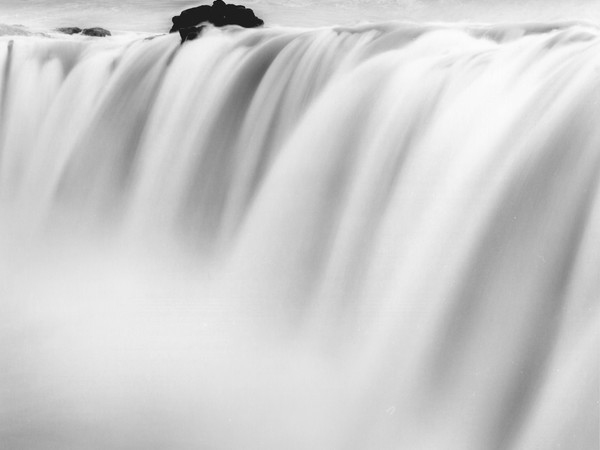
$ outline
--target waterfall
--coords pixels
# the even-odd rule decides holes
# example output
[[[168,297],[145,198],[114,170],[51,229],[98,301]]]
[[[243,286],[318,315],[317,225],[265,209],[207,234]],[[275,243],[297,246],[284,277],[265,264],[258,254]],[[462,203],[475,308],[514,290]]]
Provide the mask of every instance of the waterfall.
[[[22,36],[0,36],[0,447],[8,449],[88,448],[514,450],[561,448],[590,450],[599,446],[598,346],[600,278],[600,31],[582,24],[470,26],[388,24],[316,29],[205,30],[200,39],[180,45],[177,36],[93,39]]]

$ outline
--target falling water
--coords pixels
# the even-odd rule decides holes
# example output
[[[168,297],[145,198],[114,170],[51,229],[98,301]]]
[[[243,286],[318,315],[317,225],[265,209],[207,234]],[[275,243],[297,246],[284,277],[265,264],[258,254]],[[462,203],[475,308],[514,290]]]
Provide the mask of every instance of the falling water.
[[[99,39],[0,37],[0,447],[4,449],[290,449],[523,450],[561,448],[583,450],[598,449],[598,341],[600,278],[600,31],[578,24],[466,27],[391,24],[322,29],[206,30],[201,39],[179,46],[178,37]]]

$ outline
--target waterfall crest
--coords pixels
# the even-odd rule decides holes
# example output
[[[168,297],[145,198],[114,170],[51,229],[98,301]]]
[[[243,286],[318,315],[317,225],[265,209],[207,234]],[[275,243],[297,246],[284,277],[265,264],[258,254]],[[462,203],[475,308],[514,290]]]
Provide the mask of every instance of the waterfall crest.
[[[42,449],[86,444],[84,448],[199,448],[447,449],[598,448],[598,360],[600,236],[600,31],[579,24],[451,27],[384,24],[351,28],[235,30],[208,29],[199,40],[180,46],[176,36],[91,40],[0,36],[0,307],[6,312],[0,320],[0,385],[0,440],[7,448]],[[90,433],[103,433],[97,444],[87,442]]]

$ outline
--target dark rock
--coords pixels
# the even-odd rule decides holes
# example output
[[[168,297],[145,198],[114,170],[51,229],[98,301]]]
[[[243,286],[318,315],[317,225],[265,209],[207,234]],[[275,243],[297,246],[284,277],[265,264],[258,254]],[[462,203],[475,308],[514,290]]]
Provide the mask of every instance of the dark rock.
[[[215,0],[211,6],[207,5],[203,5],[193,8],[185,10],[178,15],[172,18],[173,25],[170,32],[179,31],[183,29],[190,29],[207,22],[219,27],[227,25],[237,25],[248,28],[257,27],[264,24],[263,20],[257,17],[252,10],[241,5],[227,4],[221,0]],[[182,42],[186,40],[183,37],[188,35],[184,32],[182,38]],[[187,40],[190,40],[188,36]]]
[[[201,32],[204,27],[202,24],[201,26],[195,27],[181,28],[178,30],[181,38],[181,43],[188,41],[194,40],[198,38],[200,36]]]
[[[105,29],[97,27],[95,27],[91,28],[83,29],[81,33],[84,35],[89,36],[100,37],[111,36],[111,32]]]
[[[56,32],[57,31],[69,35],[78,34],[82,32],[82,29],[78,27],[60,27],[62,28],[57,28]]]
[[[210,22],[211,14],[211,6],[207,5],[203,5],[198,7],[193,8],[182,11],[179,16],[176,16],[172,18],[173,25],[170,32],[174,32],[184,28],[190,28],[204,22]]]

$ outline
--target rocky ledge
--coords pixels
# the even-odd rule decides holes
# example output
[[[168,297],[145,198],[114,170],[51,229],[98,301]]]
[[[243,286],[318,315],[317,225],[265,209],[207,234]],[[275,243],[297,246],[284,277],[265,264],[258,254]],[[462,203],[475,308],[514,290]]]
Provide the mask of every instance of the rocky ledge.
[[[183,42],[197,38],[200,34],[204,24],[209,23],[215,26],[220,27],[227,25],[236,25],[248,28],[258,27],[264,24],[264,21],[256,16],[252,10],[241,5],[227,4],[221,0],[215,0],[212,5],[203,5],[182,11],[179,15],[172,18],[173,25],[170,32],[179,32]]]
[[[111,32],[103,28],[98,27],[88,28],[82,29],[78,27],[63,27],[56,30],[62,33],[71,35],[75,34],[79,34],[89,36],[100,37],[111,36]]]

